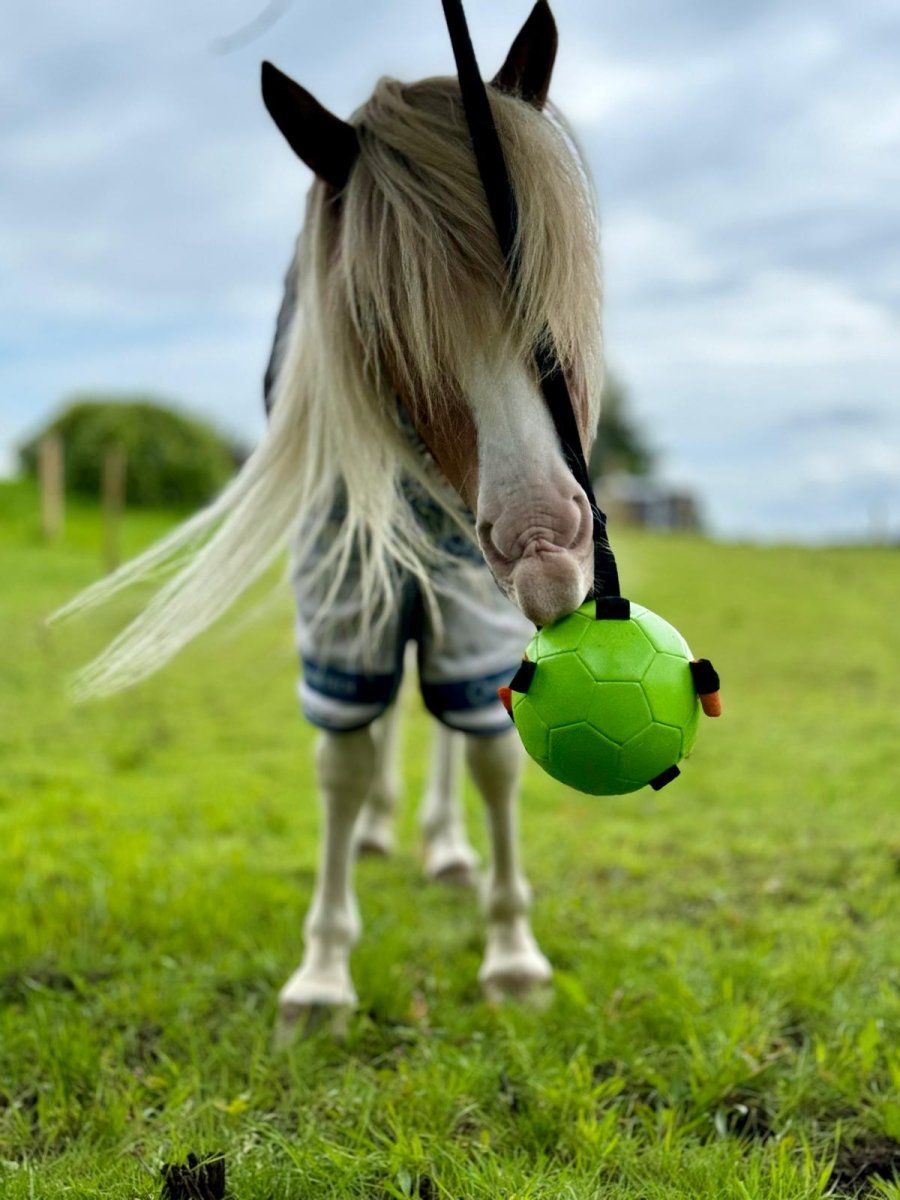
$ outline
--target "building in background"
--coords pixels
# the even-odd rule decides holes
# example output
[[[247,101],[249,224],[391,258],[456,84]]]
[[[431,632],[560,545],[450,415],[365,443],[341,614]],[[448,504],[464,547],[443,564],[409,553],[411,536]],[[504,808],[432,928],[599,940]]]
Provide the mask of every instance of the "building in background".
[[[699,532],[704,528],[698,502],[693,493],[686,489],[675,487],[651,476],[634,474],[621,470],[612,472],[595,481],[595,489],[599,503],[613,527],[622,526],[643,527],[661,530]]]

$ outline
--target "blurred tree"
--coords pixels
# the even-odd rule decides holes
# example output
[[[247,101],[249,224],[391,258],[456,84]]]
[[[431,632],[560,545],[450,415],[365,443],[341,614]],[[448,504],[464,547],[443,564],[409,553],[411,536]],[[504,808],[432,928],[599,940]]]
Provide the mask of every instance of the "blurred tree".
[[[626,471],[631,474],[646,475],[652,472],[656,455],[644,439],[644,435],[631,416],[628,394],[621,382],[614,375],[607,374],[604,386],[596,439],[590,456],[589,467],[591,478],[598,479],[613,471]]]
[[[228,442],[203,421],[178,413],[152,397],[96,397],[78,396],[19,450],[23,471],[33,476],[37,469],[38,446],[48,433],[57,431],[63,440],[66,490],[94,496],[99,494],[103,459],[110,446],[122,447],[126,457],[126,503],[139,506],[166,505],[195,506],[208,500],[232,477],[235,457]]]

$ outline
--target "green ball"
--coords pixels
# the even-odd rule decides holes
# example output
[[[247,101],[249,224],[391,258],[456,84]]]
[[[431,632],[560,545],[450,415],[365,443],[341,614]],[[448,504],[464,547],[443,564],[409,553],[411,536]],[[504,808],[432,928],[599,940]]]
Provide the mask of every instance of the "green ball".
[[[629,620],[596,619],[593,600],[560,621],[537,632],[527,648],[525,657],[536,666],[526,692],[512,691],[512,716],[527,753],[551,776],[580,791],[598,796],[633,792],[655,780],[690,752],[696,737],[700,708],[690,667],[692,654],[682,635],[659,615],[632,602]]]

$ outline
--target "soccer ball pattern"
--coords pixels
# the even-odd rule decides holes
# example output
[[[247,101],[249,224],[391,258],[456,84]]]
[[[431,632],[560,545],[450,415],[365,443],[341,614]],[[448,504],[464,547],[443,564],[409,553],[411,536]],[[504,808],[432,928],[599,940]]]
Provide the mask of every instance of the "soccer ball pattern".
[[[588,602],[570,616],[538,631],[526,650],[526,658],[537,665],[527,693],[512,692],[512,716],[527,752],[554,778],[589,794],[623,794],[643,787],[690,752],[696,736],[700,707],[690,668],[691,652],[680,633],[656,613],[631,602],[629,620],[595,620],[593,602]]]

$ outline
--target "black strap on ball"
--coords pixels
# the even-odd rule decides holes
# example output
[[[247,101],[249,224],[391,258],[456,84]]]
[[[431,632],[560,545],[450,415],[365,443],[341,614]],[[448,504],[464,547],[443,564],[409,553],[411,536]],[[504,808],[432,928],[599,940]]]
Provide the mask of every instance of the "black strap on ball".
[[[535,675],[536,667],[536,663],[524,658],[508,686],[510,690],[520,693],[527,693]]]
[[[720,678],[709,659],[701,659],[689,663],[695,688],[699,696],[706,695],[720,691]]]
[[[670,783],[680,775],[680,770],[677,765],[672,765],[649,781],[649,785],[654,791],[658,791]]]
[[[600,620],[630,620],[630,602],[625,597],[617,596],[598,596],[595,600],[595,619]]]
[[[519,271],[515,247],[519,219],[518,206],[484,83],[478,68],[461,0],[441,0],[456,61],[461,94],[476,161],[502,253],[514,291],[518,291]],[[567,380],[549,336],[533,350],[542,392],[554,423],[567,465],[587,496],[592,512],[594,552],[594,596],[619,596],[620,590],[616,562],[607,536],[606,517],[597,504],[584,455]]]

